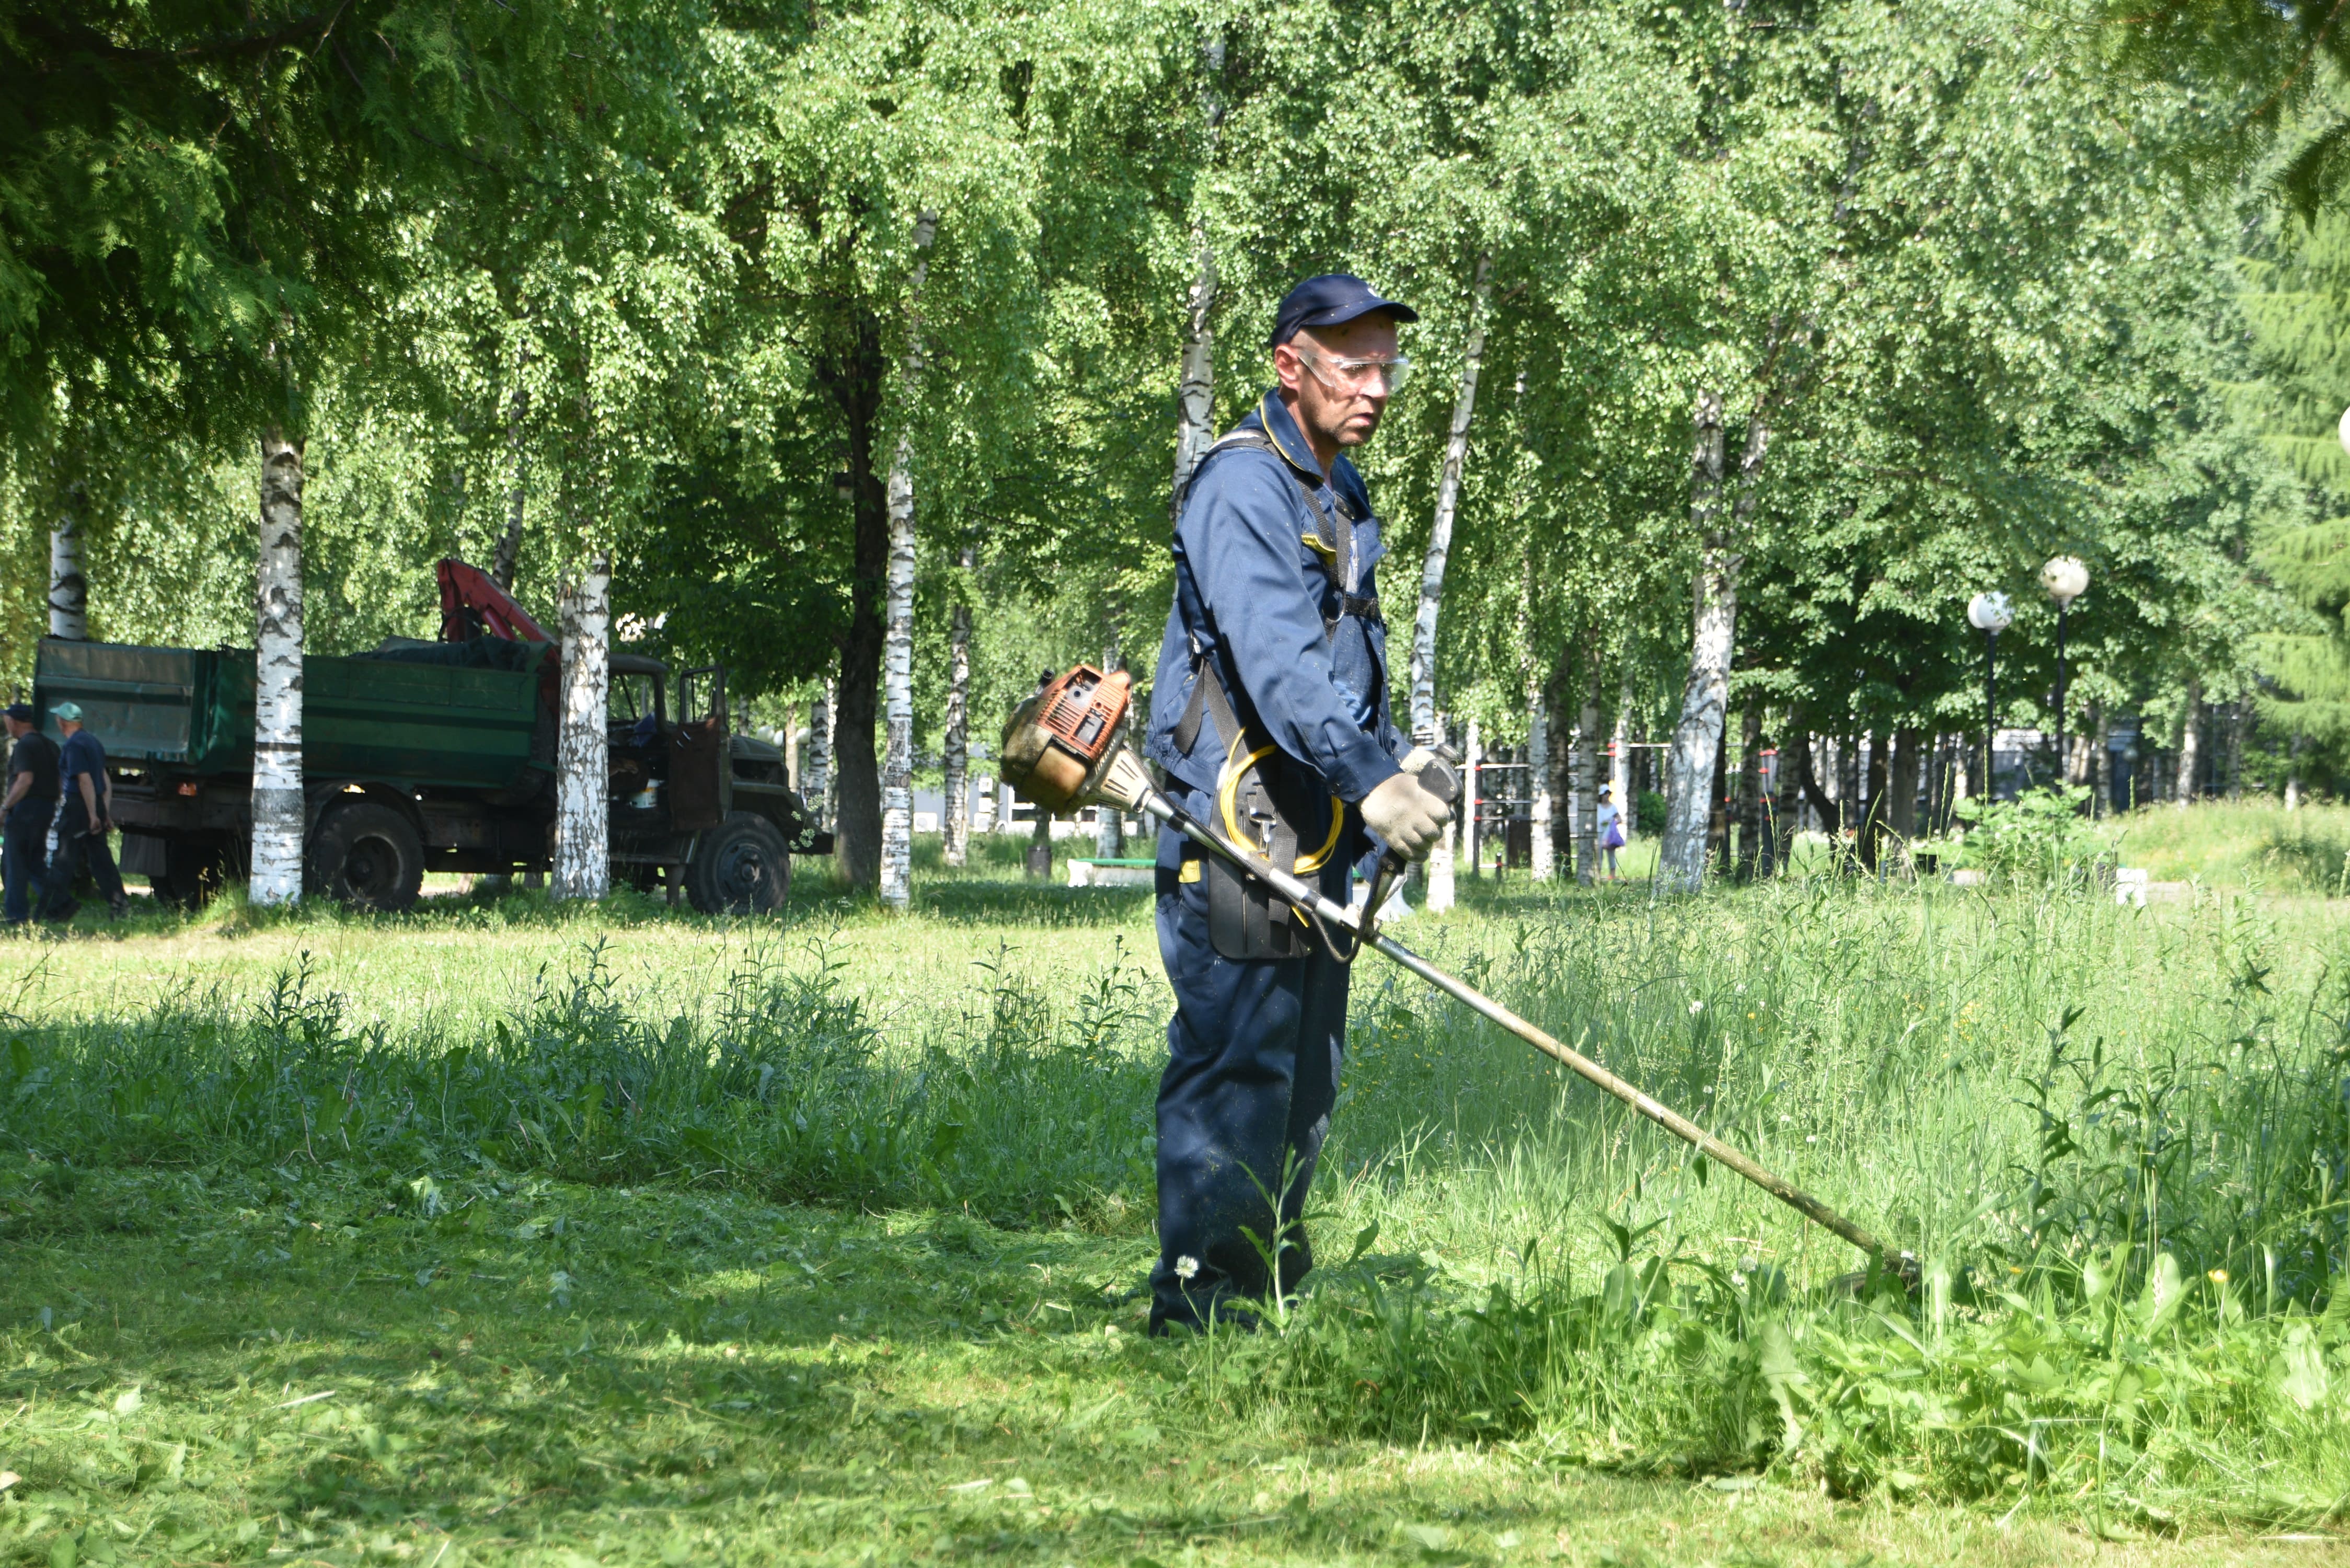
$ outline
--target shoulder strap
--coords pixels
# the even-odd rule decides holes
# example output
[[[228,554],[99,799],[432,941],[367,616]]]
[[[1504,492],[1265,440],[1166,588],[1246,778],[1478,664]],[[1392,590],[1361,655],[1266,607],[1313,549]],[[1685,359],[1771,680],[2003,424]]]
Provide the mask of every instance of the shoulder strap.
[[[1317,485],[1289,462],[1262,428],[1240,428],[1227,433],[1202,453],[1201,463],[1216,452],[1229,448],[1258,450],[1268,453],[1297,484],[1315,524],[1316,563],[1342,597],[1352,597],[1345,572],[1355,553],[1354,519],[1350,505],[1340,496],[1335,507],[1325,507],[1319,497]]]

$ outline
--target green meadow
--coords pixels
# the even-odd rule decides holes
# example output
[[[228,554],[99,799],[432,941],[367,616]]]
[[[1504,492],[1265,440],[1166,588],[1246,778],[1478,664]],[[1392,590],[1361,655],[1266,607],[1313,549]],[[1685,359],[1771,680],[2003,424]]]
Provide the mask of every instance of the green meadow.
[[[804,877],[783,920],[713,922],[624,895],[590,909],[452,895],[398,919],[216,908],[0,943],[0,1563],[885,1563],[1802,1564],[2350,1561],[2336,1534],[2350,1501],[2350,962],[2337,893],[2346,815],[2212,806],[2127,818],[2121,858],[2187,890],[2136,910],[2099,894],[1810,876],[1657,904],[1639,880],[1595,890],[1463,879],[1461,908],[1399,928],[1404,939],[1891,1239],[1908,1258],[1882,1271],[1374,957],[1358,972],[1346,1084],[1309,1221],[1323,1268],[1253,1331],[1167,1342],[1142,1336],[1153,1210],[1150,1116],[1166,1011],[1146,892],[1024,884],[1008,839],[963,873],[926,864],[911,916],[887,919]]]

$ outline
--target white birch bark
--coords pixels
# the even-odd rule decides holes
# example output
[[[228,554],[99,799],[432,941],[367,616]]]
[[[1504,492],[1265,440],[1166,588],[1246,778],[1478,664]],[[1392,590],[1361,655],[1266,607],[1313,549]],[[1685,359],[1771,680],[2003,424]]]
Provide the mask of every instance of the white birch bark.
[[[1191,224],[1196,274],[1187,301],[1187,320],[1179,381],[1178,431],[1171,496],[1171,519],[1180,522],[1191,479],[1200,459],[1214,441],[1213,407],[1212,319],[1220,285],[1204,212],[1195,197]],[[1202,118],[1205,143],[1204,164],[1212,165],[1219,141],[1223,109],[1220,86],[1226,54],[1221,27],[1211,26],[1202,46]]]
[[[557,809],[550,894],[557,899],[597,899],[607,894],[609,885],[608,825],[609,556],[601,550],[591,553],[574,579],[566,585],[561,604],[561,702],[557,753]]]
[[[1612,733],[1610,783],[1612,796],[1619,813],[1618,819],[1627,844],[1633,838],[1634,816],[1630,785],[1630,718],[1636,691],[1628,661],[1620,675],[1618,698]]]
[[[973,836],[989,835],[998,831],[999,817],[998,804],[1002,785],[991,781],[982,790],[975,806],[971,830]]]
[[[1483,753],[1480,721],[1472,717],[1467,722],[1464,744],[1464,785],[1461,821],[1463,857],[1472,879],[1482,876],[1482,826],[1480,817],[1483,784],[1482,776]]]
[[[913,237],[914,261],[907,293],[908,344],[902,372],[903,413],[887,482],[889,532],[883,668],[885,743],[882,785],[882,832],[879,895],[883,906],[900,910],[910,907],[912,824],[912,615],[917,540],[910,432],[903,424],[912,419],[923,359],[919,305],[939,214],[926,209],[916,217]]]
[[[1552,880],[1555,873],[1555,849],[1552,840],[1553,812],[1547,704],[1538,681],[1529,676],[1526,695],[1529,707],[1528,747],[1531,842],[1530,875],[1537,882]]]
[[[805,749],[806,771],[800,789],[803,802],[821,828],[830,826],[831,754],[831,724],[833,706],[833,682],[827,680],[819,694],[810,701],[808,736]]]
[[[304,470],[302,447],[273,429],[263,439],[256,579],[256,633],[255,737],[252,788],[251,900],[268,906],[298,902],[303,888],[304,787],[302,746],[304,637],[302,535]]]
[[[1484,318],[1490,290],[1490,257],[1481,255],[1473,281],[1471,314],[1461,378],[1451,424],[1416,612],[1409,670],[1410,711],[1414,740],[1426,745],[1434,732],[1436,703],[1434,680],[1439,616],[1484,343]]]
[[[1700,556],[1692,587],[1692,639],[1690,665],[1668,763],[1668,818],[1659,851],[1657,886],[1664,892],[1695,892],[1703,883],[1712,777],[1725,719],[1727,678],[1734,643],[1737,557],[1728,549],[1720,516],[1724,460],[1721,396],[1709,389],[1700,393],[1695,409],[1691,513],[1692,529],[1700,541]]]
[[[2289,769],[2284,788],[2284,810],[2296,811],[2301,804],[2301,773],[2302,754],[2306,740],[2305,733],[2297,730],[2293,734],[2289,747]]]
[[[1097,807],[1097,857],[1107,859],[1121,858],[1125,854],[1124,823],[1121,812],[1114,805],[1104,805]],[[1116,670],[1121,663],[1118,625],[1114,619],[1107,629],[1101,667],[1105,672]],[[1131,724],[1131,710],[1122,727]]]
[[[83,640],[87,639],[87,583],[84,566],[82,525],[88,498],[83,486],[77,482],[67,486],[57,523],[50,535],[50,568],[48,599],[48,636],[60,639]]]
[[[1460,828],[1460,812],[1455,813],[1454,819],[1446,826],[1423,865],[1425,891],[1424,903],[1427,909],[1439,912],[1451,909],[1456,901],[1455,859],[1457,837]],[[1424,743],[1440,744],[1445,742],[1447,726],[1443,715],[1435,715]]]
[[[2189,680],[2174,787],[2174,805],[2183,810],[2194,796],[2198,772],[2202,692],[2199,675]]]
[[[1599,860],[1596,826],[1597,789],[1600,772],[1598,744],[1600,718],[1598,673],[1593,671],[1579,717],[1574,757],[1576,804],[1575,836],[1578,883],[1586,887],[1596,885]]]
[[[967,740],[971,621],[968,603],[959,596],[951,612],[950,633],[950,675],[943,739],[944,784],[941,817],[943,863],[955,868],[966,865],[970,812]],[[959,555],[959,565],[967,575],[974,565],[974,550],[967,545]]]
[[[883,674],[885,713],[885,745],[882,784],[882,836],[879,894],[883,906],[902,910],[910,904],[912,726],[911,640],[916,544],[910,436],[899,434],[888,478],[889,542]]]

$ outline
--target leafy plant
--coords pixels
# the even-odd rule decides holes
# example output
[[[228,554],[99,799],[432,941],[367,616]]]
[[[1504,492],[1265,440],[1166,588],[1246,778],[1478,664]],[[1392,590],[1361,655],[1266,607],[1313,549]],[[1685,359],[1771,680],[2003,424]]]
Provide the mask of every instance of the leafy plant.
[[[1961,824],[1960,858],[1962,865],[1985,871],[1997,880],[2043,887],[2085,886],[2092,868],[2106,859],[2085,809],[2091,791],[2080,786],[2029,789],[2004,802],[1973,797],[1955,803],[1952,810]]]

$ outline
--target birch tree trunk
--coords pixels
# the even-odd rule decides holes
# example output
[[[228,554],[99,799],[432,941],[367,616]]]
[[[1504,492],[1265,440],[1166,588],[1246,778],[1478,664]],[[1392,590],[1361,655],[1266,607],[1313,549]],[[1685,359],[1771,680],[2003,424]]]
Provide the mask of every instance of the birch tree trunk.
[[[1627,844],[1634,833],[1630,733],[1630,717],[1634,701],[1634,684],[1628,663],[1619,676],[1619,692],[1611,740],[1610,787]]]
[[[87,504],[87,490],[78,482],[66,485],[59,514],[50,536],[50,568],[48,599],[48,635],[54,639],[87,640],[87,583],[84,566],[82,529]]]
[[[1463,778],[1463,808],[1461,814],[1462,853],[1472,880],[1481,876],[1480,810],[1482,786],[1482,774],[1483,762],[1481,722],[1473,717],[1468,721],[1465,732]]]
[[[2174,790],[2175,805],[2182,810],[2187,806],[2196,792],[2201,722],[2201,684],[2199,675],[2189,680]]]
[[[991,780],[980,795],[971,830],[973,836],[985,836],[998,831],[1000,818],[998,803],[1002,786]]]
[[[1711,790],[1725,718],[1727,679],[1734,646],[1738,558],[1729,548],[1720,516],[1724,462],[1721,396],[1711,389],[1699,394],[1694,417],[1691,521],[1702,545],[1693,585],[1692,657],[1668,763],[1668,820],[1659,850],[1657,886],[1665,892],[1696,892],[1703,884]]]
[[[879,894],[885,907],[904,910],[910,903],[912,723],[911,648],[916,536],[910,432],[899,429],[886,489],[889,523],[887,612],[884,648],[885,751],[882,781],[882,829]],[[917,215],[913,238],[915,260],[908,287],[908,347],[902,372],[905,419],[910,420],[919,389],[923,357],[919,305],[939,214],[927,209]]]
[[[550,895],[556,899],[602,898],[609,888],[608,819],[609,556],[595,549],[565,588],[561,604],[561,704],[557,752],[557,804]]]
[[[2227,748],[2225,753],[2226,796],[2230,801],[2241,801],[2242,794],[2242,750],[2249,703],[2241,698],[2230,703],[2228,712]]]
[[[1194,198],[1191,231],[1195,264],[1194,280],[1188,297],[1186,327],[1179,380],[1179,420],[1171,494],[1171,520],[1180,523],[1191,476],[1200,460],[1216,438],[1213,422],[1212,320],[1220,285],[1204,212]],[[1201,105],[1206,163],[1212,164],[1219,143],[1223,105],[1220,88],[1226,50],[1221,28],[1211,26],[1202,46],[1203,82]]]
[[[2295,730],[2290,744],[2288,772],[2284,791],[2284,808],[2288,811],[2297,810],[2301,803],[2301,757],[2307,739],[2304,732]]]
[[[1530,857],[1532,879],[1540,882],[1550,881],[1555,876],[1555,851],[1552,840],[1554,809],[1550,774],[1551,767],[1547,703],[1538,682],[1528,679],[1526,696],[1529,707],[1528,761],[1530,804]]]
[[[302,535],[304,472],[302,447],[274,429],[263,437],[256,581],[256,674],[249,897],[256,905],[270,906],[297,902],[303,889],[304,782],[302,748],[304,639]]]
[[[2095,731],[2094,748],[2091,754],[2091,782],[2094,791],[2092,805],[2094,818],[2101,819],[2111,815],[2113,798],[2109,719],[2101,702],[2095,709]]]
[[[941,818],[943,861],[949,867],[961,867],[966,864],[970,811],[967,740],[971,620],[968,602],[959,596],[951,612],[950,633],[950,675],[943,741],[944,786]],[[966,575],[973,567],[975,552],[968,544],[960,553],[958,564]]]
[[[1582,886],[1595,886],[1598,880],[1602,857],[1597,836],[1597,794],[1600,779],[1601,678],[1596,668],[1590,674],[1580,709],[1575,740],[1575,799],[1577,879]]]
[[[518,380],[510,404],[507,434],[510,467],[509,511],[506,524],[496,546],[490,575],[501,588],[512,590],[525,527],[528,475],[525,429],[529,408],[529,389]],[[526,354],[521,362],[526,366],[528,359]]]
[[[1455,839],[1461,826],[1457,813],[1454,820],[1445,826],[1424,865],[1425,889],[1424,907],[1432,911],[1444,911],[1455,904]],[[1441,715],[1433,716],[1429,739],[1421,743],[1444,744],[1447,726]]]
[[[1107,860],[1124,857],[1125,848],[1122,814],[1118,807],[1106,804],[1097,807],[1097,856]],[[1114,619],[1109,628],[1104,649],[1102,668],[1106,673],[1118,670],[1121,663],[1117,624]],[[1131,711],[1122,725],[1131,725]]]
[[[800,787],[803,802],[815,816],[820,828],[831,824],[830,800],[831,785],[831,735],[833,696],[833,683],[827,680],[822,691],[810,703],[808,735],[805,752],[806,769]]]
[[[1409,672],[1411,725],[1416,742],[1428,744],[1437,723],[1434,680],[1439,618],[1446,569],[1472,417],[1484,342],[1484,318],[1490,293],[1490,256],[1481,256],[1476,269],[1461,378],[1451,420],[1416,612]]]

